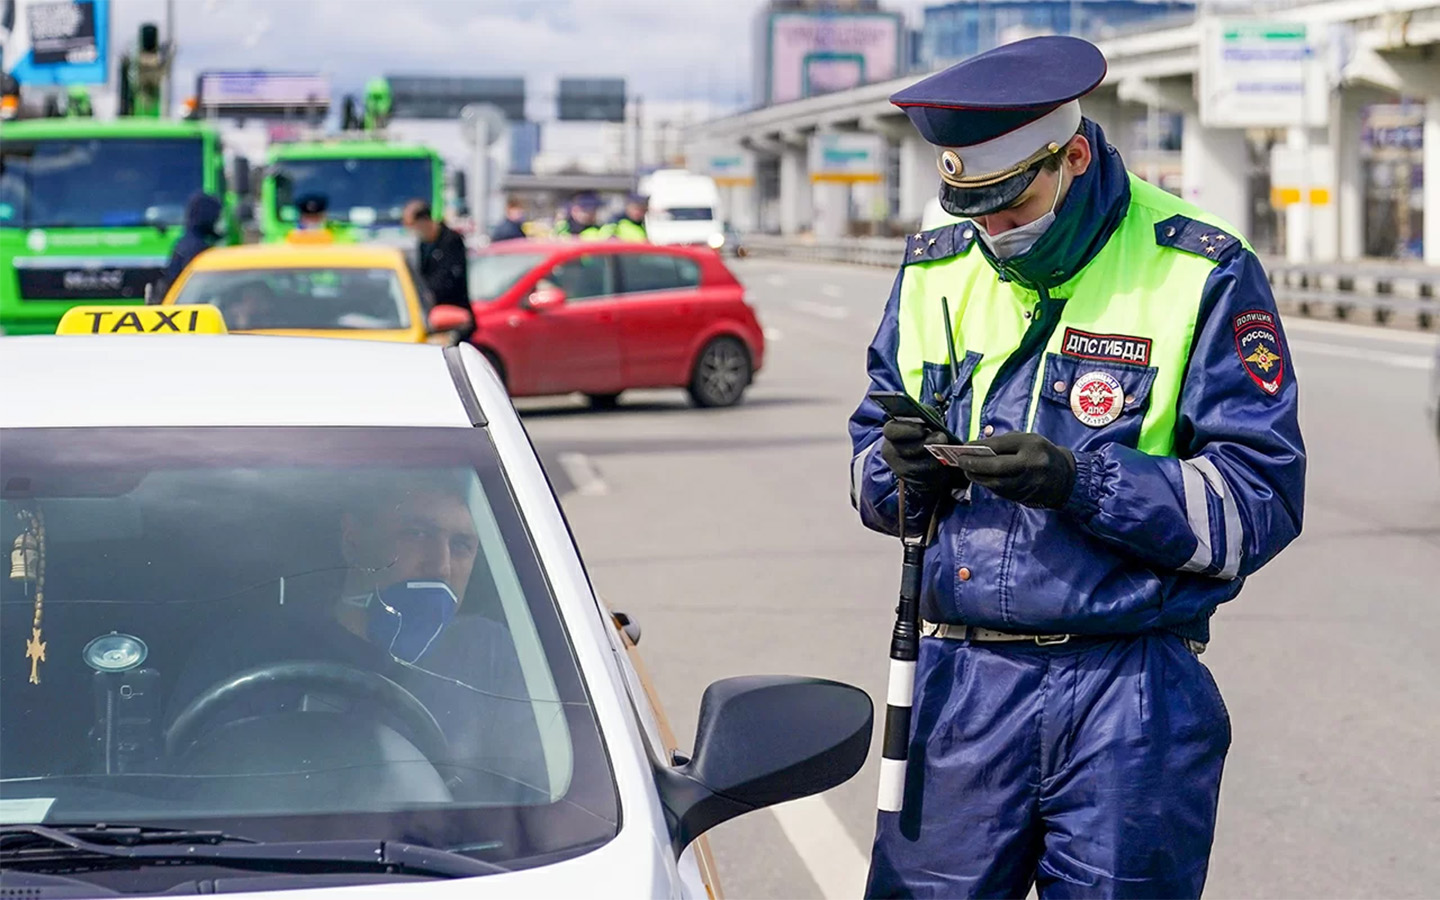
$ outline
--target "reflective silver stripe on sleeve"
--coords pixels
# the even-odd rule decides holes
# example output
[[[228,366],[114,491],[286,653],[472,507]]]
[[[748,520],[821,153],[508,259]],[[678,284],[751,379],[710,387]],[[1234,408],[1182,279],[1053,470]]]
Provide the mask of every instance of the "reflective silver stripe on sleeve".
[[[1197,540],[1197,545],[1194,555],[1180,570],[1187,572],[1201,572],[1209,568],[1212,562],[1213,552],[1210,541],[1210,521],[1205,479],[1198,468],[1190,460],[1179,460],[1182,477],[1186,510],[1189,524]]]
[[[869,456],[879,445],[882,439],[878,439],[854,457],[851,470],[851,496],[852,506],[859,508],[860,487],[864,476],[864,469]]]
[[[1188,461],[1204,475],[1209,486],[1223,501],[1226,552],[1223,566],[1217,577],[1227,580],[1237,578],[1244,537],[1243,525],[1234,493],[1228,489],[1221,473],[1212,461],[1204,457],[1197,457]]]

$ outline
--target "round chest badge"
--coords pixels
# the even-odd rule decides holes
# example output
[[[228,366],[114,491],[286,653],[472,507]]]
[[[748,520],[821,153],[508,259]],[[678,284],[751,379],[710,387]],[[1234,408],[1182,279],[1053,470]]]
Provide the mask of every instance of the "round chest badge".
[[[1109,424],[1117,419],[1123,410],[1124,396],[1121,386],[1115,378],[1105,373],[1096,371],[1085,374],[1076,379],[1070,397],[1071,409],[1077,419],[1089,427],[1098,428]]]

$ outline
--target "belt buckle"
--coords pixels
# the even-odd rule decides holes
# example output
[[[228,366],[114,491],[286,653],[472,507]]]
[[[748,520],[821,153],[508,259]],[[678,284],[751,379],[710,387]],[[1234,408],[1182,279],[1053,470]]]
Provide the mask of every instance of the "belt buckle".
[[[1069,642],[1071,638],[1071,634],[1060,634],[1056,635],[1037,635],[1032,639],[1037,646],[1055,646],[1062,645]]]

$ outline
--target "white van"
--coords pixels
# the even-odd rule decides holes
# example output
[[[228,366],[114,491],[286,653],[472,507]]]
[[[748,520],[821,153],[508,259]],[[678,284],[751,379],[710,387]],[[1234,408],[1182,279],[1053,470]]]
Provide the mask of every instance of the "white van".
[[[649,209],[645,223],[648,236],[652,243],[667,245],[707,245],[719,251],[725,241],[720,213],[718,190],[713,178],[680,169],[663,169],[641,178],[638,192],[648,197]]]

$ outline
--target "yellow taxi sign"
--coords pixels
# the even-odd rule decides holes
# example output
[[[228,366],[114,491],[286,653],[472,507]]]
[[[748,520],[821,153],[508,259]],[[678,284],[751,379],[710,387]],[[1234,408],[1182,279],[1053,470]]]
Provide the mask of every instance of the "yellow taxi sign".
[[[92,305],[72,307],[62,317],[55,332],[60,335],[223,334],[228,332],[222,313],[216,306],[208,304],[133,307]]]

